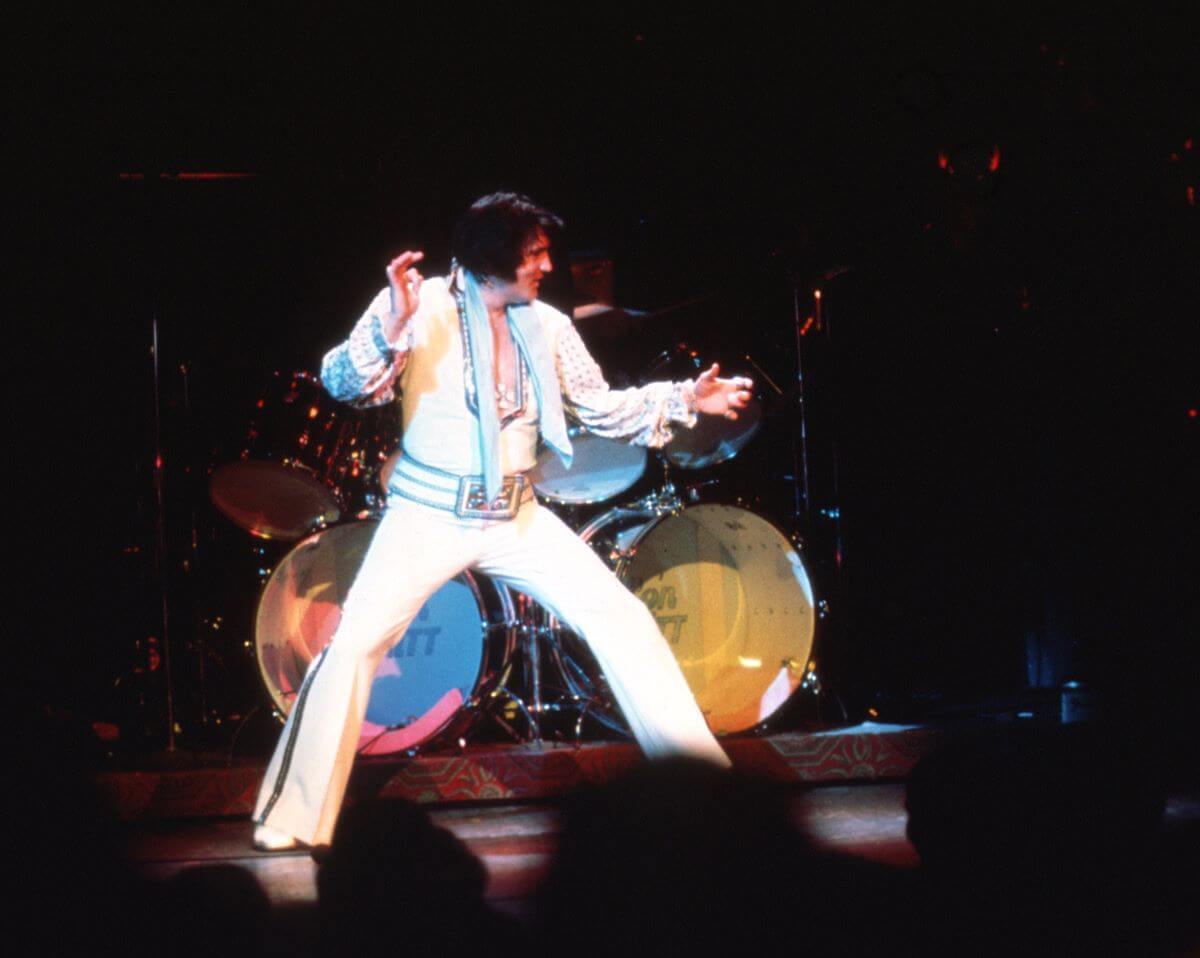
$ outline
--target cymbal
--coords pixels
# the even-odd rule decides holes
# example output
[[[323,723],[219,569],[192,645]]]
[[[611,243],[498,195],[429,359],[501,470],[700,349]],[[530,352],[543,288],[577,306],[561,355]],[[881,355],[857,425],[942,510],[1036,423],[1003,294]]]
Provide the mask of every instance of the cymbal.
[[[717,295],[714,291],[696,296],[652,310],[644,310],[598,302],[581,303],[573,307],[572,316],[575,320],[594,320],[631,319],[635,320],[656,319],[711,300]]]
[[[576,305],[572,311],[572,318],[577,321],[590,320],[642,319],[650,315],[644,311],[625,308],[603,303],[594,302]]]

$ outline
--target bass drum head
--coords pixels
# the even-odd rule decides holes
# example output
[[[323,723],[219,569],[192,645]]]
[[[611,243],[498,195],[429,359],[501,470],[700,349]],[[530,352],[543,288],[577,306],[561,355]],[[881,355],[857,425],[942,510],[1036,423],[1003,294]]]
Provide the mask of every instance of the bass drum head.
[[[791,696],[803,677],[811,653],[814,630],[814,601],[810,580],[792,543],[768,521],[744,509],[721,505],[698,505],[642,526],[618,569],[621,579],[644,602],[656,618],[711,729],[718,734],[745,731],[767,720]]]
[[[511,636],[494,648],[484,600],[477,580],[467,572],[446,583],[426,602],[403,638],[386,654],[375,674],[358,748],[360,754],[389,754],[424,744],[445,730],[474,695],[485,674],[498,670],[494,657],[504,660],[511,651]],[[329,643],[341,619],[342,605],[357,574],[378,524],[375,520],[332,527],[307,538],[292,549],[273,571],[259,603],[256,624],[257,655],[261,675],[275,706],[285,715],[290,711],[310,662]],[[511,602],[504,588],[491,583],[500,621],[511,622]]]

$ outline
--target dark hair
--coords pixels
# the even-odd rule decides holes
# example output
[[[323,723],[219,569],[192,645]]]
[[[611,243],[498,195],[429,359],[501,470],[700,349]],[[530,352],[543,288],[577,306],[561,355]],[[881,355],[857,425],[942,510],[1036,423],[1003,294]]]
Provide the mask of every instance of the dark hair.
[[[451,241],[451,253],[458,264],[480,277],[492,276],[505,281],[512,281],[521,262],[523,246],[539,227],[549,234],[563,226],[562,219],[521,194],[510,192],[497,192],[478,198],[456,222]]]

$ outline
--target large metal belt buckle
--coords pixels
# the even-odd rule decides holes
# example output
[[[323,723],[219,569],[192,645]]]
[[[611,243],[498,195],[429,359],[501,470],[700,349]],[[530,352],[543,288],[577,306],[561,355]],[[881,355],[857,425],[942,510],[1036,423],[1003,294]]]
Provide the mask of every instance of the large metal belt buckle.
[[[511,519],[516,515],[524,491],[525,475],[504,477],[502,485],[494,499],[489,502],[486,496],[483,481],[470,477],[461,477],[455,512],[459,518]]]

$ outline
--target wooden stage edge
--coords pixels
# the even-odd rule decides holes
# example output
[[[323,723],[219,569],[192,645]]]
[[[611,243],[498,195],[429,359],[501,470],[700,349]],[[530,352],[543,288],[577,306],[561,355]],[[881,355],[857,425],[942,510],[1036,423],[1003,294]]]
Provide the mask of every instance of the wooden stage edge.
[[[580,786],[610,780],[644,760],[635,745],[624,743],[588,743],[569,745],[467,745],[464,749],[409,756],[402,755],[358,760],[350,782],[348,800],[373,796],[437,805],[474,802],[538,800],[558,797]],[[821,783],[892,780],[904,778],[920,758],[934,749],[943,738],[943,730],[919,725],[890,725],[867,722],[855,726],[814,732],[790,732],[758,737],[730,737],[722,742],[738,771],[782,782]],[[117,819],[128,822],[249,815],[264,771],[262,762],[160,770],[102,771],[95,782]]]

